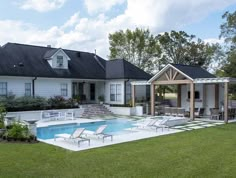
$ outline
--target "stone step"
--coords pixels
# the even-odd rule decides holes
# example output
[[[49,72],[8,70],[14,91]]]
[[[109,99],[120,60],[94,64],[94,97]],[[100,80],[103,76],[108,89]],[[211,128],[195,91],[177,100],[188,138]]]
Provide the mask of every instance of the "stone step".
[[[84,117],[89,117],[99,115],[109,115],[114,114],[110,111],[104,106],[100,104],[86,104],[88,105],[83,105],[80,107],[84,109],[84,111],[82,115]]]

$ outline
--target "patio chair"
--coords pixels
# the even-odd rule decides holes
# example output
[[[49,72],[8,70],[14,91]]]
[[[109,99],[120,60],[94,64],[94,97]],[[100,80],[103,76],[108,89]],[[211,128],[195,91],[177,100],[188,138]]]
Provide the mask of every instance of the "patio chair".
[[[185,115],[185,109],[183,108],[178,108],[177,111],[178,111],[177,116],[182,117],[186,116]]]
[[[80,143],[85,141],[89,142],[88,143],[90,147],[90,139],[82,137],[82,135],[85,130],[85,128],[77,128],[72,134],[62,133],[63,134],[58,134],[54,135],[54,140],[55,142],[57,138],[63,138],[65,140],[71,140],[75,142],[78,141],[78,146],[80,146]]]
[[[169,107],[165,107],[164,112],[165,110],[165,115],[170,116],[171,114],[171,108]]]
[[[149,127],[154,125],[158,120],[150,119],[143,122],[139,122],[132,125],[137,126],[137,128],[144,128]]]
[[[235,118],[236,110],[235,108],[230,108],[229,111],[229,117],[228,115],[229,119],[234,119]]]
[[[107,127],[107,125],[102,125],[98,127],[96,131],[85,130],[83,133],[86,137],[89,136],[95,136],[99,137],[97,138],[102,137],[104,143],[104,139],[110,137],[112,142],[113,140],[113,135],[109,134],[105,134],[104,131]]]
[[[168,127],[167,123],[169,120],[169,118],[165,118],[163,119],[158,121],[151,127],[154,127],[156,130],[157,133],[158,128],[162,128],[162,133],[164,129],[164,128],[168,128],[169,131],[169,125]]]
[[[74,114],[73,110],[68,110],[65,114],[65,119],[68,120],[74,120]]]
[[[61,112],[55,111],[42,111],[41,114],[41,120],[45,121],[49,121],[60,120],[64,119],[64,117]]]
[[[203,117],[205,109],[203,108],[195,108],[195,116],[198,117]]]
[[[211,120],[212,119],[220,120],[220,114],[219,109],[215,108],[211,108],[210,110],[211,114],[210,118],[211,116]]]
[[[171,108],[172,112],[172,116],[177,116],[178,114],[178,108],[174,107]]]

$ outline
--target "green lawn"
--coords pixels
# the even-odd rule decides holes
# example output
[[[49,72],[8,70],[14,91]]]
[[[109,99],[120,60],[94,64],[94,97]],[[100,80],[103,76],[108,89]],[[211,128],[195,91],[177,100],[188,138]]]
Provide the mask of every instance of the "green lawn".
[[[159,137],[132,142],[79,152],[73,152],[41,143],[39,144],[0,144],[0,177],[67,177],[94,177],[119,177],[123,178],[130,177],[144,177],[144,178],[159,177],[235,177],[236,173],[236,124],[230,124],[222,126],[180,133],[172,135]]]

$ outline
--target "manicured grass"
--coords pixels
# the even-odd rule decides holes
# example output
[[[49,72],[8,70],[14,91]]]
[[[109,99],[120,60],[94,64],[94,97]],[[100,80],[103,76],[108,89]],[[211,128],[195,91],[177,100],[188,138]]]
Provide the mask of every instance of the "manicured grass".
[[[0,177],[87,177],[120,177],[124,178],[129,177],[142,177],[146,178],[157,177],[229,177],[235,177],[236,173],[236,124],[227,124],[229,125],[218,126],[213,128],[203,129],[175,134],[173,135],[159,137],[133,142],[79,152],[73,152],[41,143],[39,144],[0,144]]]

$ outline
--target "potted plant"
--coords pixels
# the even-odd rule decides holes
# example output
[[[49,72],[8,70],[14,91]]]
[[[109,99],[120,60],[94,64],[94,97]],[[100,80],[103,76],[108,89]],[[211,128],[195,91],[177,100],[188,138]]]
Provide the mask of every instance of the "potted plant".
[[[102,95],[101,94],[98,98],[98,99],[101,105],[102,104],[104,103],[104,96]]]

